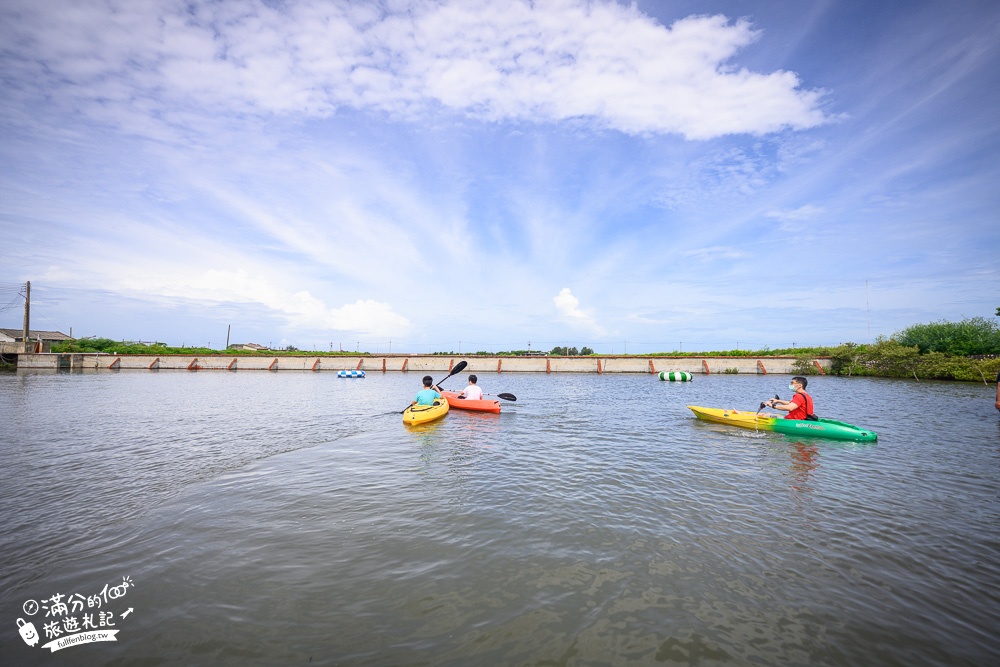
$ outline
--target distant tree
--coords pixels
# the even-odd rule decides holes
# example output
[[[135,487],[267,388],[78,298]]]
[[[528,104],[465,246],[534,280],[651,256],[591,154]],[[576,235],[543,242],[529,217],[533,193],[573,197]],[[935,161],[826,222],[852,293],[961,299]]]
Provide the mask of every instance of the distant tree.
[[[595,354],[594,350],[588,347],[585,346],[580,349],[580,354],[584,356],[589,356]]]
[[[566,353],[570,356],[577,356],[580,354],[577,348],[575,347],[571,347]]]
[[[906,346],[895,340],[879,336],[874,343],[866,347],[865,361],[876,370],[878,375],[885,377],[906,377],[915,374],[915,368],[919,363],[920,351],[917,345]]]
[[[551,355],[560,356],[565,356],[567,353],[567,348],[563,347],[555,346],[550,352]]]
[[[956,322],[941,321],[927,324],[913,325],[893,335],[892,340],[906,347],[917,346],[921,353],[936,352],[959,356],[1000,354],[1000,325],[983,317],[975,317]]]
[[[841,375],[846,371],[848,376],[852,375],[854,368],[859,362],[862,356],[861,352],[858,345],[852,342],[842,344],[830,351],[831,367],[831,372],[836,375]]]
[[[814,357],[809,353],[797,355],[792,367],[793,374],[802,375],[814,375],[820,373],[815,363]]]

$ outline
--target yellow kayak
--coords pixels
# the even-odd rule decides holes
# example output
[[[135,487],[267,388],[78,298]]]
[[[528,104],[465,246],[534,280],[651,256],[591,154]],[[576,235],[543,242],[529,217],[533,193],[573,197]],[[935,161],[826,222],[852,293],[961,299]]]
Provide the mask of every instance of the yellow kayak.
[[[805,420],[791,420],[780,418],[760,417],[756,412],[728,409],[710,408],[688,405],[698,419],[750,429],[772,431],[795,436],[817,437],[840,440],[874,442],[878,439],[876,433],[845,422],[821,418],[817,421]]]
[[[449,402],[444,398],[434,399],[433,405],[418,405],[414,404],[405,409],[403,413],[403,423],[409,425],[415,425],[430,422],[439,419],[449,412]]]

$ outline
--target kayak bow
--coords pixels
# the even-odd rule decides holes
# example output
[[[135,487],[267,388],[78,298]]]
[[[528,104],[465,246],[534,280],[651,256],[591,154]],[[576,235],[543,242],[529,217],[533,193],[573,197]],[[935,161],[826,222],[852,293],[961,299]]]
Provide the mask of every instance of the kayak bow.
[[[434,400],[433,405],[422,405],[412,404],[403,411],[403,423],[409,425],[414,425],[426,423],[439,419],[447,414],[449,410],[449,405],[447,400],[439,398]]]

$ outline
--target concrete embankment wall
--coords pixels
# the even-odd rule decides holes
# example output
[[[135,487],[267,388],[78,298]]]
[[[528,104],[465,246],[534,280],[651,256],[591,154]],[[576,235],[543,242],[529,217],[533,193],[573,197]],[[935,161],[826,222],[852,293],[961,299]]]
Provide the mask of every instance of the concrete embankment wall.
[[[548,373],[657,373],[663,371],[685,371],[698,374],[792,374],[795,357],[648,357],[626,356],[554,357],[483,357],[400,355],[339,357],[315,356],[243,356],[221,355],[203,356],[169,355],[49,354],[23,354],[18,356],[18,369],[77,370],[139,370],[234,371],[251,370],[282,371],[291,370],[317,372],[323,371],[362,370],[367,372],[396,372],[435,373],[448,372],[461,360],[469,362],[464,373],[517,372]],[[830,369],[829,358],[817,358],[814,363],[822,374]]]

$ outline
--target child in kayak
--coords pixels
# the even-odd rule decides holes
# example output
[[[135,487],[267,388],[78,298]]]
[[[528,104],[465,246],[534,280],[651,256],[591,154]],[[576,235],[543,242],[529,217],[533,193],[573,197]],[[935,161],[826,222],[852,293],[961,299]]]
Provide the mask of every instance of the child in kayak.
[[[789,388],[795,392],[790,401],[783,401],[777,398],[766,401],[765,405],[770,407],[789,412],[784,418],[791,420],[803,420],[814,413],[813,399],[805,390],[807,383],[806,377],[797,376],[792,378]],[[761,417],[777,417],[778,415],[765,414]]]
[[[469,376],[469,384],[457,398],[472,400],[482,400],[483,394],[481,388],[476,385],[477,377],[474,373]]]
[[[432,377],[428,375],[422,378],[423,388],[417,393],[413,403],[419,405],[433,405],[435,399],[439,399],[443,396],[439,393],[439,388],[433,385]]]

